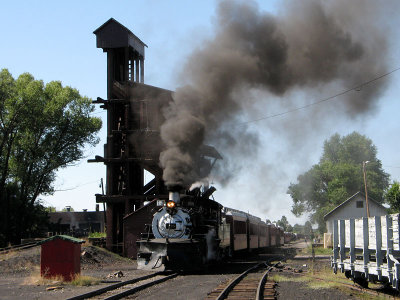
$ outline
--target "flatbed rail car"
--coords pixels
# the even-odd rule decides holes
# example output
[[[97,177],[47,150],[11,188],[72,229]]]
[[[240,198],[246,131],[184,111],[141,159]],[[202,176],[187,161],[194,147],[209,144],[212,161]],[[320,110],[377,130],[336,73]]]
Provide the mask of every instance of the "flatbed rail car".
[[[399,229],[400,221],[399,214],[393,214],[391,215],[370,217],[366,218],[339,220],[335,220],[333,226],[333,256],[331,261],[331,265],[335,273],[340,270],[349,278],[362,285],[368,285],[368,281],[373,282],[377,281],[390,284],[397,290],[399,290],[400,284],[400,233]]]

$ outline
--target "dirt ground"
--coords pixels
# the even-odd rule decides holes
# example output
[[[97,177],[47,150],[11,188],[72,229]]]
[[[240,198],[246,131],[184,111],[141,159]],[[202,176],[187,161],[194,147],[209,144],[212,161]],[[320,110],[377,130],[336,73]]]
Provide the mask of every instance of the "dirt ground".
[[[350,289],[348,293],[342,291],[335,287],[323,286],[325,285],[317,286],[310,286],[308,280],[302,280],[304,276],[308,276],[312,272],[316,273],[321,269],[325,269],[329,267],[329,259],[316,259],[312,265],[312,259],[294,259],[283,263],[283,269],[276,269],[272,271],[270,277],[269,275],[270,280],[276,280],[277,282],[276,290],[277,294],[277,299],[297,299],[301,300],[316,299],[330,299],[334,300],[351,299],[358,299]],[[336,276],[332,273],[332,277]]]
[[[299,242],[289,246],[297,248],[299,253],[294,257],[282,262],[278,268],[274,268],[269,276],[269,280],[273,280],[277,282],[276,289],[277,295],[277,299],[298,299],[302,300],[317,299],[336,299],[340,300],[345,299],[396,299],[392,293],[393,291],[384,290],[383,285],[375,284],[370,284],[371,290],[360,290],[358,285],[346,278],[344,274],[340,273],[334,274],[330,266],[330,255],[316,255],[314,260],[310,255],[299,252],[308,246],[303,242]]]
[[[89,286],[75,286],[55,281],[45,282],[40,278],[40,247],[33,248],[6,254],[0,254],[0,299],[64,299],[94,290],[116,281],[123,281],[142,276],[151,272],[136,269],[136,262],[119,256],[100,248],[89,246],[83,246],[81,250],[87,253],[81,257],[81,274],[94,277],[102,282]],[[277,279],[277,299],[374,299],[355,292],[350,289],[344,289],[334,285],[310,285],[310,273],[323,275],[335,278],[329,267],[329,261],[328,256],[317,257],[313,264],[310,257],[299,255],[298,256],[281,264],[279,268],[275,268],[270,275],[270,280]],[[223,282],[227,282],[248,267],[251,261],[245,262],[238,260],[231,263],[217,266],[202,273],[192,274],[185,274],[155,287],[149,288],[129,298],[141,299],[203,299],[214,289]],[[288,246],[299,250],[307,246],[303,241]],[[111,276],[120,271],[124,277],[117,277]],[[49,287],[55,287],[55,290],[48,290]],[[254,256],[252,259],[257,260]]]
[[[36,247],[16,252],[12,252],[7,254],[0,254],[0,300],[17,299],[65,299],[91,291],[110,284],[117,281],[123,281],[148,274],[153,272],[147,271],[137,270],[135,261],[118,256],[101,248],[90,246],[83,246],[81,251],[87,253],[81,257],[81,275],[90,276],[103,281],[91,286],[76,286],[63,283],[56,281],[43,281],[40,276],[40,247]],[[204,299],[208,293],[221,283],[226,281],[233,276],[231,273],[240,272],[247,267],[245,265],[241,265],[231,271],[217,272],[213,269],[210,273],[179,276],[171,281],[150,289],[141,292],[133,297],[141,299],[185,299]],[[111,276],[121,271],[124,277]],[[52,287],[57,287],[53,290],[46,290]]]
[[[0,255],[0,299],[55,299],[53,298],[64,299],[77,295],[108,285],[110,281],[125,280],[144,275],[150,273],[136,270],[136,262],[126,259],[97,247],[89,246],[83,246],[81,250],[87,253],[81,257],[81,275],[90,276],[98,280],[105,281],[92,286],[76,286],[65,284],[59,281],[42,280],[40,276],[40,247],[36,247],[25,250]],[[119,278],[110,276],[120,271],[123,273],[123,277]],[[57,287],[53,290],[46,290],[50,287]]]

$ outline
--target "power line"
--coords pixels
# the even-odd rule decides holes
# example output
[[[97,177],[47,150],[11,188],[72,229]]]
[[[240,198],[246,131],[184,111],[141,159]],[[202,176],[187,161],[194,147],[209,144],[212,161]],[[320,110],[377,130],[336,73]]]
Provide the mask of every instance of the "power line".
[[[345,90],[334,95],[303,106],[298,107],[282,112],[270,115],[255,119],[243,122],[240,122],[236,124],[239,125],[243,125],[260,121],[276,117],[281,116],[307,108],[316,105],[320,104],[341,96],[346,94],[354,90],[356,91],[360,91],[363,87],[368,85],[385,77],[390,75],[395,72],[400,70],[400,66],[386,73],[380,75],[370,80],[366,81],[351,88]],[[92,115],[96,115],[105,112],[104,109],[103,111],[93,112]],[[142,100],[146,100],[148,99],[144,99]]]
[[[362,88],[362,87],[366,86],[395,72],[399,70],[400,70],[400,67],[397,68],[392,70],[386,73],[380,75],[370,80],[364,82],[360,84],[336,94],[309,104],[276,114],[270,115],[256,119],[238,123],[238,125],[242,125],[259,121],[276,117],[288,114],[297,111],[328,101],[343,95],[350,92],[354,90],[359,92]]]
[[[95,181],[88,182],[78,185],[74,187],[63,189],[54,190],[54,192],[58,192],[69,191],[74,190],[80,187],[91,184],[97,182],[99,182],[99,180],[95,180]]]

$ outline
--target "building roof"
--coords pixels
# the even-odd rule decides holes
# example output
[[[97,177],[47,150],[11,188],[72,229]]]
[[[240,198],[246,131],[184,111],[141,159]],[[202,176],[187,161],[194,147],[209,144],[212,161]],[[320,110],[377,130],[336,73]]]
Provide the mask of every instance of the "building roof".
[[[90,222],[104,222],[104,212],[102,211],[86,211],[82,212],[52,212],[48,214],[50,223],[58,224],[56,223],[64,224],[68,224],[72,222],[79,222],[77,223],[85,222],[83,223]]]
[[[365,200],[365,194],[359,191],[350,197],[342,203],[335,208],[329,212],[324,216],[324,220],[328,219],[326,218],[328,217],[335,212],[335,211],[344,206],[355,198],[359,195],[363,197]],[[386,209],[384,206],[370,197],[368,197],[368,201],[369,201],[376,204],[378,206],[384,208],[382,209]]]
[[[147,47],[149,47],[142,41],[133,33],[126,27],[117,21],[113,18],[111,18],[103,24],[94,31],[92,32],[97,35],[98,32],[100,31],[109,24],[111,23],[115,23],[125,30],[130,34],[144,46]]]
[[[78,239],[70,236],[64,235],[56,235],[47,239],[40,241],[37,243],[38,245],[43,244],[47,242],[52,241],[57,239],[61,239],[67,241],[71,241],[69,242],[80,244],[85,242],[84,240]]]

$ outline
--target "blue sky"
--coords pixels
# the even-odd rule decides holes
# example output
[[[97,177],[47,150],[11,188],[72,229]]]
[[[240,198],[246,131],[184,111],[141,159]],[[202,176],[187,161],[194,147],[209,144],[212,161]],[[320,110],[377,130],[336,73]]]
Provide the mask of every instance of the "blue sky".
[[[63,84],[77,88],[83,95],[93,98],[99,97],[106,98],[106,56],[95,44],[94,30],[112,17],[127,27],[149,46],[146,50],[145,71],[145,83],[173,90],[179,86],[176,76],[187,55],[212,33],[216,4],[215,0],[191,1],[17,1],[2,1],[0,15],[0,68],[6,68],[16,77],[25,71],[46,82],[59,79]],[[289,115],[252,123],[251,128],[260,133],[263,154],[246,168],[226,187],[217,186],[216,199],[225,205],[247,211],[262,218],[276,220],[285,214],[291,223],[304,223],[305,218],[296,219],[290,212],[291,200],[286,191],[289,184],[296,181],[297,176],[317,163],[322,152],[323,141],[338,131],[343,136],[356,130],[372,139],[378,150],[378,157],[393,180],[400,180],[399,133],[398,118],[400,107],[399,94],[400,90],[400,72],[396,72],[386,78],[388,85],[373,113],[360,120],[350,120],[338,123],[330,122],[313,131],[306,127],[298,132],[304,139],[302,146],[291,154],[285,151],[290,143],[284,136],[274,135],[274,128],[284,125]],[[94,194],[102,192],[99,186],[100,178],[105,176],[105,166],[101,164],[88,164],[84,159],[75,165],[59,171],[55,186],[58,191],[53,196],[43,197],[44,203],[61,209],[69,204],[76,210],[86,209],[93,210],[95,206]],[[287,97],[303,97],[306,104],[336,93],[303,92],[293,93]],[[389,70],[400,67],[398,39],[392,39]],[[87,159],[102,154],[105,140],[105,129],[98,133],[102,140],[97,147],[86,150]],[[260,8],[273,14],[279,10],[278,1],[258,1]],[[338,99],[320,106],[333,113],[339,113],[334,101],[342,101]],[[105,125],[105,112],[97,107],[95,115],[103,118]],[[301,111],[292,114],[305,117],[309,112]],[[283,108],[277,107],[275,112],[281,112]]]

